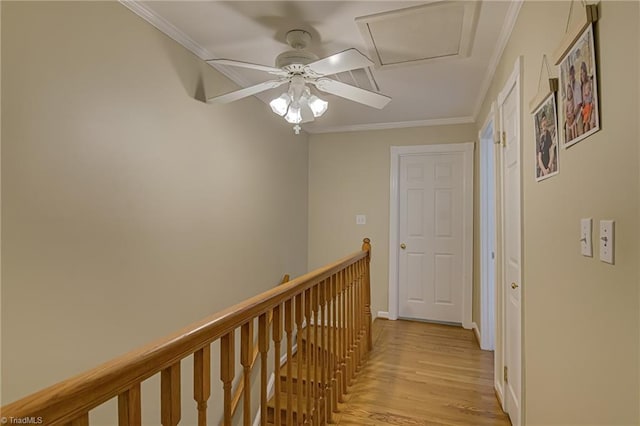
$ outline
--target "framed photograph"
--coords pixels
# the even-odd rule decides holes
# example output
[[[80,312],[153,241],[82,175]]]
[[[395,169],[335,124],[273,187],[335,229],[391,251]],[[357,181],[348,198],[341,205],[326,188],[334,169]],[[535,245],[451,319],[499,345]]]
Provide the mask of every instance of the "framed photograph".
[[[556,110],[555,93],[551,92],[533,113],[534,120],[535,142],[535,160],[536,180],[541,181],[557,174],[558,172],[558,156],[559,152],[558,147],[557,117]]]
[[[599,108],[597,94],[597,82],[593,30],[593,26],[589,25],[579,37],[559,64],[560,68],[559,106],[562,113],[562,129],[563,147],[568,147],[578,142],[599,130]]]

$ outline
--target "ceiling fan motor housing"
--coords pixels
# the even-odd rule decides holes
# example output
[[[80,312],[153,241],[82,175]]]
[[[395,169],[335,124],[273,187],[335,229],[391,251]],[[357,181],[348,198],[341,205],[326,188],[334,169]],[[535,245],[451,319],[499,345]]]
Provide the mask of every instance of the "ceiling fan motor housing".
[[[286,35],[286,41],[294,50],[287,51],[282,53],[276,58],[275,65],[278,68],[285,68],[291,65],[306,65],[319,59],[317,55],[302,49],[305,49],[311,40],[311,36],[309,32],[302,30],[291,30]]]
[[[300,50],[293,50],[284,52],[277,56],[275,63],[276,68],[282,68],[286,69],[288,66],[297,64],[301,65],[305,65],[318,60],[318,56],[308,51]]]

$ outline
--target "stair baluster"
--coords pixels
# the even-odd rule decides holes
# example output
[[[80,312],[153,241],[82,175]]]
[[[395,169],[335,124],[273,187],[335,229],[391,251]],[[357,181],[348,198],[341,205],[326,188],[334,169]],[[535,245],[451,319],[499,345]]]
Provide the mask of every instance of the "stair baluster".
[[[259,316],[258,325],[258,343],[261,361],[261,365],[260,402],[261,400],[260,407],[267,407],[268,365],[269,335],[268,321],[267,314],[263,314]],[[261,410],[260,422],[261,426],[266,426],[267,422],[267,416],[266,409]]]
[[[356,348],[357,358],[356,371],[360,372],[363,365],[363,357],[364,355],[362,349],[362,318],[361,311],[363,307],[362,302],[362,291],[361,268],[360,262],[355,264],[357,278],[356,281],[356,295],[355,302],[356,304],[354,316],[356,321]]]
[[[293,425],[293,397],[294,393],[292,377],[293,379],[293,350],[292,352],[293,344],[293,311],[292,300],[287,300],[285,303],[285,329],[287,337],[287,359],[288,361],[286,365],[287,377],[287,403],[286,420],[285,425]]]
[[[318,293],[319,297],[319,312],[320,340],[321,344],[318,347],[318,351],[320,358],[320,363],[319,367],[320,371],[320,384],[321,384],[318,403],[320,414],[319,418],[325,420],[328,418],[327,413],[326,395],[327,385],[327,358],[328,344],[325,331],[328,327],[326,313],[326,294],[327,278],[319,284],[319,289]]]
[[[241,326],[241,364],[243,368],[244,393],[243,398],[243,422],[244,426],[249,426],[252,424],[251,401],[251,365],[252,361],[251,358],[254,335],[253,330],[253,319]]]
[[[118,422],[119,426],[135,426],[141,424],[141,385],[138,383],[126,391],[118,395]]]
[[[295,424],[302,424],[302,420],[304,408],[303,389],[303,360],[301,356],[303,352],[303,346],[304,342],[303,337],[303,294],[301,293],[295,297],[295,311],[296,323],[297,345],[297,361],[296,392],[297,404],[296,419],[294,420]]]
[[[232,426],[232,383],[235,373],[235,354],[234,331],[233,331],[221,337],[220,353],[221,351],[220,378],[223,383],[223,407],[224,411],[223,418],[223,426]]]
[[[373,348],[373,343],[371,329],[371,323],[372,319],[370,307],[371,302],[370,283],[370,270],[371,252],[372,250],[369,238],[364,238],[362,246],[362,251],[367,253],[365,260],[365,310],[364,308],[365,316],[367,340],[367,351],[371,351]]]
[[[272,332],[274,343],[274,375],[275,379],[274,386],[275,414],[274,418],[276,425],[281,425],[281,391],[282,393],[281,384],[281,353],[282,331],[282,318],[281,311],[282,305],[277,305],[273,311],[273,317]],[[262,416],[267,417],[266,405],[263,405],[261,410]]]
[[[207,426],[207,404],[211,391],[211,386],[210,382],[211,376],[210,345],[206,345],[205,347],[194,353],[194,399],[197,403],[198,417],[198,426]]]
[[[163,426],[177,426],[181,417],[181,398],[180,394],[181,388],[180,360],[178,362],[162,370],[161,375],[161,422]]]
[[[360,357],[359,344],[360,340],[359,317],[357,309],[359,308],[359,283],[358,264],[356,263],[352,265],[353,271],[353,282],[352,286],[353,298],[353,309],[352,313],[353,329],[353,350],[354,354],[353,377],[355,380],[356,375],[360,370]]]
[[[347,395],[348,379],[348,322],[347,318],[348,314],[347,309],[347,296],[346,292],[347,284],[347,269],[344,269],[341,274],[340,288],[341,310],[341,322],[340,326],[341,336],[341,359],[342,381],[342,395]]]
[[[312,411],[312,405],[313,391],[311,379],[312,378],[311,374],[313,359],[311,347],[311,341],[312,331],[311,322],[312,314],[311,310],[312,300],[312,290],[308,289],[305,293],[305,318],[306,326],[304,331],[306,335],[304,355],[305,369],[305,387],[306,391],[305,400],[305,405],[307,420],[310,419]]]
[[[312,350],[311,352],[312,358],[311,362],[312,372],[312,382],[311,386],[313,391],[311,396],[313,399],[313,425],[315,426],[319,424],[319,387],[320,385],[318,380],[319,354],[318,352],[320,344],[318,340],[318,332],[321,325],[318,321],[319,320],[318,311],[318,294],[320,282],[312,288],[312,304],[313,330]]]
[[[351,386],[354,372],[353,366],[354,362],[353,339],[353,265],[350,265],[347,269],[346,295],[347,303],[346,311],[347,319],[347,345],[348,350],[347,355],[347,386]]]

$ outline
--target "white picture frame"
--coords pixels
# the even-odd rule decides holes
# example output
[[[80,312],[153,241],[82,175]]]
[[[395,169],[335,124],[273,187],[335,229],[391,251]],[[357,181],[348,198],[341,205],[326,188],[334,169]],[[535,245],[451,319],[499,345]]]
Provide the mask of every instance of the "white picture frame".
[[[536,181],[539,182],[553,176],[559,174],[559,152],[557,111],[554,92],[550,92],[541,104],[536,109],[533,113],[535,144],[535,163],[534,168]]]
[[[558,108],[561,113],[562,121],[561,132],[564,148],[567,148],[586,138],[600,129],[595,49],[592,23],[581,34],[567,53],[561,60],[559,64],[559,97]]]

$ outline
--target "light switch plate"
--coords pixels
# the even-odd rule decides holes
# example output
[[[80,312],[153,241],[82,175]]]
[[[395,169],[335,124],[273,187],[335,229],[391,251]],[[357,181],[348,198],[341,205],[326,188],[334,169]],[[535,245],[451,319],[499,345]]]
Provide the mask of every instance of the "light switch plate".
[[[581,221],[580,239],[581,249],[581,254],[584,256],[593,257],[592,242],[592,218],[582,218]]]
[[[366,223],[366,215],[356,215],[356,224],[359,225],[365,225]]]
[[[607,263],[614,264],[614,248],[615,244],[614,225],[614,220],[600,220],[600,237],[599,241],[600,251],[600,260]]]

